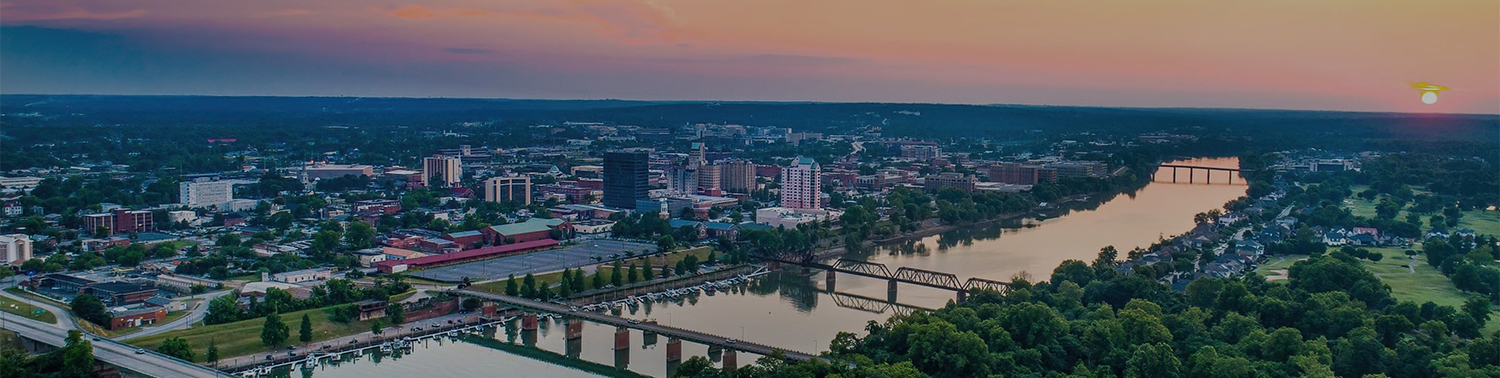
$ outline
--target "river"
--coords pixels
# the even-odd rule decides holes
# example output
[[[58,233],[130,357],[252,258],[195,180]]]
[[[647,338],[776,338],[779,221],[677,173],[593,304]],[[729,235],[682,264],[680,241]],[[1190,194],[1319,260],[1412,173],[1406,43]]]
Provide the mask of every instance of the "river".
[[[1043,281],[1060,262],[1070,259],[1092,261],[1103,246],[1114,245],[1122,257],[1130,250],[1191,229],[1194,214],[1218,208],[1245,193],[1244,181],[1237,177],[1233,184],[1224,184],[1225,172],[1215,174],[1217,184],[1207,185],[1204,171],[1198,171],[1193,184],[1171,182],[1170,168],[1160,170],[1156,181],[1132,193],[1121,195],[1051,219],[1022,221],[960,229],[867,252],[861,256],[891,268],[909,267],[957,274],[960,280],[976,277],[1005,281],[1024,271]],[[623,313],[629,317],[654,320],[669,325],[811,353],[823,351],[838,332],[861,333],[868,321],[883,321],[896,311],[879,302],[888,296],[886,281],[839,274],[831,294],[821,272],[805,274],[790,268],[738,288],[734,292],[703,295],[678,303],[659,303]],[[455,377],[525,376],[530,377],[588,377],[596,374],[515,355],[475,344],[447,342],[418,346],[413,354],[376,363],[367,358],[363,361],[301,372],[306,376],[349,378],[432,376]],[[631,372],[658,377],[667,375],[663,337],[657,345],[643,346],[643,334],[631,331],[631,350],[624,354],[612,350],[613,327],[589,323],[584,328],[580,358],[597,364],[627,367]],[[896,296],[896,303],[936,309],[955,297],[953,292],[902,284]],[[536,347],[559,354],[568,353],[561,324],[553,324],[537,333]],[[1189,159],[1174,163],[1237,168],[1235,158]],[[707,355],[707,347],[684,341],[683,357]],[[498,332],[495,339],[526,345],[526,339]],[[751,364],[757,356],[739,354],[739,365]],[[1187,170],[1179,172],[1179,181],[1186,182]]]

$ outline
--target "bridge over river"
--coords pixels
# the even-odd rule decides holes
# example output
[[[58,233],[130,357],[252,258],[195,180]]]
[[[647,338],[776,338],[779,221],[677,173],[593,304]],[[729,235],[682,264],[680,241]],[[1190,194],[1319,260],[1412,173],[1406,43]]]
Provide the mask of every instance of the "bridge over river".
[[[464,289],[449,291],[453,294],[477,298],[527,310],[560,314],[568,318],[578,319],[616,326],[617,330],[615,344],[617,349],[629,343],[629,334],[625,329],[636,329],[652,334],[664,335],[668,337],[668,359],[680,358],[680,339],[724,349],[724,365],[731,368],[735,365],[734,351],[739,351],[767,356],[779,353],[787,359],[799,361],[805,361],[817,357],[811,354],[689,330],[658,324],[654,322],[642,322],[611,315],[584,311],[576,311],[570,306],[531,300],[516,297]],[[570,339],[580,336],[581,323],[569,322],[568,334]],[[522,325],[523,329],[535,329],[536,319],[533,313],[523,320]]]

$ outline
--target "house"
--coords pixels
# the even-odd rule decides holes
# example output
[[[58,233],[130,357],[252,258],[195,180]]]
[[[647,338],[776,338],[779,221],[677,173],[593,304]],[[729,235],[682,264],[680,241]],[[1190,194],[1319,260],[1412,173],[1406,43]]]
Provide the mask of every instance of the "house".
[[[484,240],[484,234],[479,231],[463,231],[459,232],[453,232],[443,235],[443,239],[449,240],[457,245],[462,249],[469,249],[481,244]]]
[[[488,227],[480,230],[485,236],[486,241],[493,245],[499,245],[532,241],[551,238],[551,233],[554,229],[562,231],[565,237],[571,233],[570,225],[566,221],[559,219],[533,218],[528,221]]]
[[[668,222],[670,227],[674,231],[682,230],[684,227],[691,228],[695,233],[696,236],[692,240],[701,240],[707,236],[706,229],[702,222],[692,221],[677,219],[673,219]]]
[[[734,224],[721,222],[703,222],[707,232],[707,236],[713,238],[726,237],[732,240],[737,240],[738,236],[739,226]]]
[[[159,296],[155,296],[144,301],[147,305],[165,308],[169,311],[182,311],[187,309],[187,302],[176,299]]]
[[[278,273],[270,275],[269,281],[288,283],[297,283],[319,281],[327,280],[331,278],[332,270],[320,268],[308,269]],[[266,281],[265,276],[262,281]]]
[[[118,281],[90,284],[81,292],[93,295],[109,306],[118,306],[141,303],[157,294],[157,289],[151,284]]]
[[[375,264],[386,260],[387,256],[378,248],[370,248],[352,252],[357,257],[359,266],[367,268],[375,266]]]
[[[358,319],[360,321],[365,321],[386,316],[386,310],[388,306],[388,302],[383,300],[363,300],[365,301],[360,301],[355,304],[359,312]]]
[[[111,311],[112,316],[110,320],[109,329],[115,330],[149,325],[164,321],[166,317],[167,309],[163,307],[155,306],[146,306],[134,309],[120,308],[116,308]]]

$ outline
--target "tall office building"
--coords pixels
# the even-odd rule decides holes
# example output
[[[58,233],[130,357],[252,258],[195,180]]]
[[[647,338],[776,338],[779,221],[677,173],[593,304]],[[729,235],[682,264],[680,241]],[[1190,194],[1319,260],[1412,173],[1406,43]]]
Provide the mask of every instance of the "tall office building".
[[[698,172],[698,180],[696,184],[698,192],[710,192],[721,188],[721,165],[716,165],[706,164],[699,167]]]
[[[746,160],[734,160],[721,165],[721,188],[727,191],[743,193],[748,193],[755,189],[756,179],[756,165]]]
[[[528,176],[509,176],[507,177],[496,177],[485,180],[484,187],[484,200],[492,202],[515,202],[523,205],[527,205],[531,203],[531,184]]]
[[[434,155],[436,156],[424,158],[422,182],[424,186],[432,186],[435,184],[440,184],[451,187],[457,185],[460,181],[462,177],[461,159],[454,157],[449,157],[438,155]]]
[[[649,183],[649,152],[640,152],[615,151],[606,153],[604,157],[604,197],[602,202],[603,206],[626,209],[635,209],[637,200],[648,199]]]
[[[666,168],[666,174],[668,190],[674,193],[681,194],[692,194],[696,192],[699,180],[699,170],[689,166],[674,165]]]
[[[209,178],[199,178],[193,181],[179,183],[179,202],[189,207],[209,207],[213,206],[224,207],[233,199],[232,182],[228,181],[216,181]]]
[[[820,209],[820,193],[821,171],[817,162],[810,158],[798,157],[792,166],[781,168],[781,207],[796,209]]]
[[[26,261],[32,259],[32,241],[27,234],[13,234],[11,235],[0,235],[0,264],[6,263],[16,265]]]

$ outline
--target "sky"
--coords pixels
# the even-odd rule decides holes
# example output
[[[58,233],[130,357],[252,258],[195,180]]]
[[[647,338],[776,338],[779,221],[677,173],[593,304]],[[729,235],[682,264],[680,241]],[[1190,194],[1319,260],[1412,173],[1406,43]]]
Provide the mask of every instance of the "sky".
[[[682,100],[845,101],[1153,107],[1210,107],[1500,114],[1500,0],[1266,0],[1244,1],[1166,0],[428,0],[7,0],[0,4],[0,94],[161,94]],[[1419,81],[1448,86],[1435,105],[1424,105],[1411,84]]]

